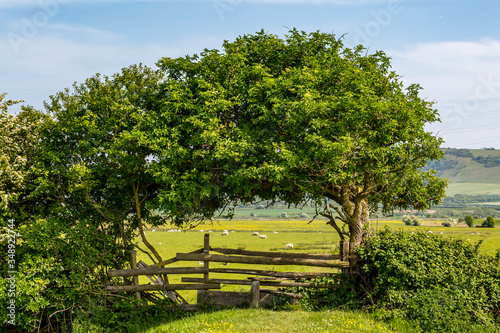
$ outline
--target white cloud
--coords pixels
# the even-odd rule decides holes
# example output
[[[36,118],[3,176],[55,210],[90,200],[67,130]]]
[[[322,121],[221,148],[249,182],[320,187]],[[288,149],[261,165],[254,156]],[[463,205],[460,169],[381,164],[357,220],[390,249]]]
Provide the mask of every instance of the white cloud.
[[[115,33],[111,33],[107,31],[86,26],[79,26],[75,25],[63,24],[55,23],[57,24],[51,24],[47,26],[47,30],[48,29],[64,33],[81,34],[79,35],[87,36],[92,38],[107,39],[116,39],[121,37]]]
[[[439,111],[441,116],[441,123],[434,124],[430,127],[433,132],[439,132],[450,146],[467,146],[464,142],[471,139],[470,144],[485,145],[491,141],[491,145],[500,147],[499,137],[497,133],[497,126],[500,122],[500,107],[498,103],[500,95],[500,41],[493,39],[482,39],[474,42],[468,41],[455,41],[424,43],[418,44],[405,50],[389,51],[388,55],[392,56],[393,69],[403,77],[404,84],[415,83],[420,83],[424,89],[421,95],[437,102],[435,106]]]
[[[469,95],[475,95],[479,91],[480,99],[485,100],[500,96],[500,89],[495,82],[500,82],[500,45],[500,41],[491,39],[485,39],[475,42],[465,42],[461,41],[451,42],[438,42],[418,44],[406,50],[395,50],[386,52],[392,57],[393,67],[399,75],[403,75],[405,83],[420,83],[431,98],[448,103]],[[486,98],[486,91],[477,87],[483,85],[485,81],[493,82],[493,89]]]
[[[438,42],[418,44],[406,51],[393,52],[393,55],[410,62],[424,64],[436,68],[452,71],[468,71],[475,72],[487,69],[490,64],[489,61],[498,61],[500,58],[500,41],[492,39],[483,39],[477,42],[466,42],[462,41],[444,42]]]
[[[69,87],[75,82],[81,83],[87,78],[97,73],[109,75],[119,72],[121,68],[140,63],[153,67],[159,59],[166,56],[173,57],[178,57],[203,51],[200,45],[207,47],[219,47],[223,40],[221,36],[216,36],[207,38],[203,36],[187,38],[183,41],[171,46],[161,42],[131,42],[127,37],[103,30],[85,26],[72,26],[60,24],[51,24],[33,38],[26,39],[25,43],[18,45],[18,53],[12,46],[7,39],[0,40],[0,47],[3,51],[0,66],[0,92],[8,92],[8,98],[15,99],[25,99],[26,103],[42,109],[42,101],[47,100],[50,95]],[[18,104],[10,109],[14,113],[21,109]]]

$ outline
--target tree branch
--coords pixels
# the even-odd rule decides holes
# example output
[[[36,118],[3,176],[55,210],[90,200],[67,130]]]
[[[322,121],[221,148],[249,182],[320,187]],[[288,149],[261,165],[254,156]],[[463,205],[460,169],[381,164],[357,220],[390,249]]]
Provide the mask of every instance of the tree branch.
[[[145,236],[142,223],[140,202],[139,197],[139,187],[134,184],[132,184],[132,190],[133,188],[135,202],[137,218],[139,231],[141,236],[142,240],[146,246],[153,254],[158,261],[159,262],[163,261],[162,257],[160,256],[156,250],[147,240]]]

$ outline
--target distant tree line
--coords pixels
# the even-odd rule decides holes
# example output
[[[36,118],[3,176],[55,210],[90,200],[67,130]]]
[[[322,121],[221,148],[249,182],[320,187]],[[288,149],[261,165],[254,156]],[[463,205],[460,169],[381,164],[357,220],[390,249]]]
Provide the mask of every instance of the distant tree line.
[[[500,166],[500,156],[494,156],[488,155],[490,156],[480,156],[473,158],[473,160],[479,163],[484,165],[486,168]]]
[[[449,148],[445,148],[444,151],[445,155],[451,155],[459,157],[467,157],[472,158],[474,157],[472,153],[469,149],[461,149]]]
[[[500,195],[487,195],[481,194],[477,195],[457,194],[452,197],[446,197],[443,201],[443,206],[448,206],[446,205],[451,204],[466,205],[472,203],[483,203],[499,201],[500,199]]]
[[[470,158],[475,161],[481,164],[488,168],[498,166],[500,165],[500,156],[491,156],[493,155],[485,156],[480,156],[474,157],[473,153],[468,149],[443,148],[445,155],[450,155],[458,157]],[[456,161],[445,160],[441,161],[431,161],[427,167],[434,169],[438,171],[443,171],[454,167],[459,163]],[[482,148],[485,150],[496,150],[493,148]]]

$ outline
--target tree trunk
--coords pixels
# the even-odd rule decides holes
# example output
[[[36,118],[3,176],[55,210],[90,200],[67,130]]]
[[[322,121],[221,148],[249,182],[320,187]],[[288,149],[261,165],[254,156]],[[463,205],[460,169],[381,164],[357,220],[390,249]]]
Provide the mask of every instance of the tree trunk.
[[[359,247],[364,239],[366,232],[366,227],[369,222],[369,212],[367,200],[363,198],[357,205],[359,206],[354,209],[353,214],[350,218],[349,224],[350,238],[350,246],[349,253],[354,254],[356,248]]]

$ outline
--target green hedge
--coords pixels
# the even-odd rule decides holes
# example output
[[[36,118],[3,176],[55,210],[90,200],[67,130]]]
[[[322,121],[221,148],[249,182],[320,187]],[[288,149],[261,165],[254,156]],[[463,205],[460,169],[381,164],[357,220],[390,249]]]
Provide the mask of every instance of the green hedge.
[[[384,229],[358,250],[364,281],[368,281],[357,290],[358,295],[363,295],[364,299],[379,307],[401,310],[407,318],[417,322],[424,331],[449,332],[476,332],[480,330],[484,332],[494,332],[500,315],[500,254],[495,257],[479,255],[479,244],[448,238],[428,232],[409,232]]]
[[[399,317],[412,322],[424,332],[497,332],[499,328],[500,306],[500,252],[494,257],[481,255],[478,250],[479,244],[448,238],[425,231],[393,231],[387,228],[369,239],[357,251],[359,259],[354,269],[359,273],[341,278],[341,289],[333,291],[320,290],[316,291],[300,290],[304,295],[304,304],[311,308],[330,307],[348,307],[373,311],[389,318]],[[332,280],[322,278],[317,283],[328,283]],[[318,297],[322,302],[317,302]]]

